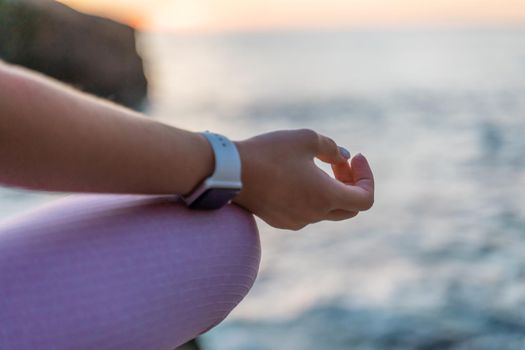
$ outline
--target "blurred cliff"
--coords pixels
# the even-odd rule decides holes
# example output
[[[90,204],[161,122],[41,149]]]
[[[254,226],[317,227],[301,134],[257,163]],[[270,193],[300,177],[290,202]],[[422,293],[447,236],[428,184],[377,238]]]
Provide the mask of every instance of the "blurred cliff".
[[[143,62],[136,50],[134,28],[106,19],[80,13],[62,4],[48,0],[0,0],[0,56],[3,60],[36,70],[72,85],[87,92],[109,99],[132,108],[139,109],[145,101],[147,93],[147,83],[143,68]]]

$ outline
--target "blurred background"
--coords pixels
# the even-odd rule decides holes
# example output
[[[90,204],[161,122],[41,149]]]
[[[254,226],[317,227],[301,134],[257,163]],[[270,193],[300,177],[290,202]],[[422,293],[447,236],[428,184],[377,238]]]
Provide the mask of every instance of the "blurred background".
[[[525,3],[521,0],[442,0],[433,2],[409,0],[111,0],[14,1],[0,0],[0,57],[47,73],[85,90],[141,110],[162,121],[193,130],[211,129],[238,139],[276,129],[309,127],[330,136],[353,153],[365,153],[375,172],[377,187],[375,208],[348,222],[315,224],[295,233],[276,230],[259,221],[264,256],[258,280],[249,295],[225,322],[199,339],[202,350],[322,349],[452,349],[525,349]],[[62,195],[0,188],[0,216],[4,218]]]

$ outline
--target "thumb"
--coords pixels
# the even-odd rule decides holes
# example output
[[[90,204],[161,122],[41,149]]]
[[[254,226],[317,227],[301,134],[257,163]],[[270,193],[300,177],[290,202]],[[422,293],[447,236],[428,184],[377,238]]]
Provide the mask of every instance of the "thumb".
[[[346,163],[350,157],[350,153],[345,149],[337,146],[336,142],[332,139],[323,135],[319,135],[318,148],[316,157],[322,161],[328,163],[333,164]]]

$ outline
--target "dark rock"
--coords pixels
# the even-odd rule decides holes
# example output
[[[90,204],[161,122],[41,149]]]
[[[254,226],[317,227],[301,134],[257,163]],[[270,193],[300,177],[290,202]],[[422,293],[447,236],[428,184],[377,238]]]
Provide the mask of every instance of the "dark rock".
[[[91,93],[134,108],[139,108],[144,102],[147,92],[147,82],[144,74],[142,60],[136,50],[134,28],[106,19],[80,13],[62,4],[48,0],[20,1],[0,0],[0,57],[6,61],[36,70]]]

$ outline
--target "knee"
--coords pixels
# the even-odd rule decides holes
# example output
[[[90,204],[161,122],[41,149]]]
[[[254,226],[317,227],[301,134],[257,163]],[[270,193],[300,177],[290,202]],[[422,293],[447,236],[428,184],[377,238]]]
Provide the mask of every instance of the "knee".
[[[7,296],[7,302],[0,306],[0,314],[12,315],[10,326],[3,333],[13,335],[10,341],[0,333],[0,344],[44,344],[53,344],[54,335],[84,332],[99,335],[95,338],[68,338],[58,349],[81,348],[96,348],[85,344],[126,343],[128,349],[149,348],[161,348],[182,343],[212,328],[223,320],[246,296],[256,279],[261,253],[258,231],[252,215],[234,204],[215,211],[191,211],[184,207],[157,197],[109,196],[76,196],[27,215],[2,226],[0,233],[0,294]],[[83,324],[69,322],[71,314],[83,314]],[[40,277],[34,280],[18,277],[22,270],[32,276],[55,276],[51,278]],[[31,337],[22,338],[16,335],[24,332],[31,329]],[[123,340],[121,334],[136,335]],[[11,289],[21,293],[10,294]]]
[[[210,230],[212,238],[208,237],[208,243],[207,264],[209,268],[205,277],[208,281],[207,292],[214,296],[207,299],[208,305],[209,318],[200,333],[204,333],[222,322],[230,313],[246,296],[256,280],[261,256],[261,251],[258,231],[253,215],[236,205],[229,205],[216,212],[217,218],[210,221],[215,229]]]

